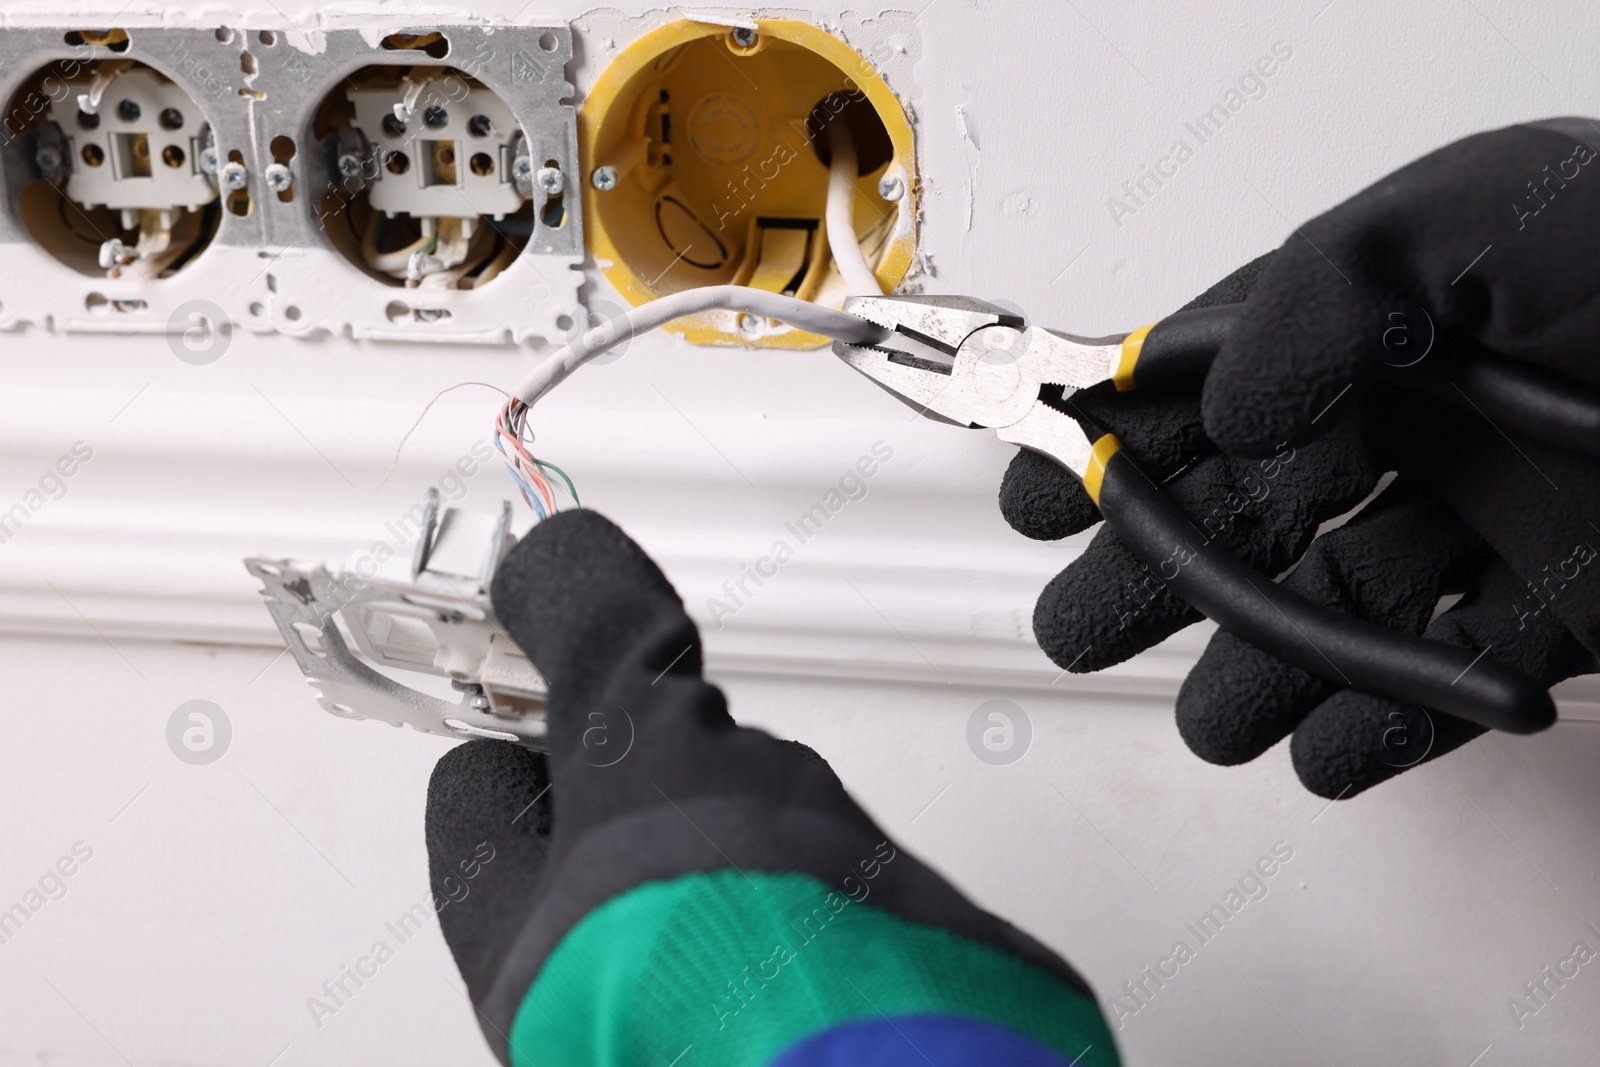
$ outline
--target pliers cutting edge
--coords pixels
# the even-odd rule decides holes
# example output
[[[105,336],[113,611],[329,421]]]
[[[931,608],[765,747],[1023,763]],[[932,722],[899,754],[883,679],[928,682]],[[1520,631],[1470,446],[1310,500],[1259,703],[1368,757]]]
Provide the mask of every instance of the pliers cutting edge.
[[[1325,679],[1506,731],[1527,734],[1550,726],[1557,714],[1549,693],[1532,678],[1483,654],[1377,626],[1322,607],[1258,573],[1202,534],[1196,525],[1137,465],[1111,433],[1093,438],[1058,406],[1076,391],[1110,380],[1121,390],[1198,383],[1238,314],[1236,305],[1182,312],[1128,335],[1087,340],[1025,324],[1017,314],[972,298],[944,296],[866,296],[847,299],[843,309],[892,332],[873,347],[836,341],[834,354],[922,414],[963,427],[994,430],[1000,438],[1046,456],[1075,474],[1121,541],[1183,599],[1224,628],[1257,647]]]

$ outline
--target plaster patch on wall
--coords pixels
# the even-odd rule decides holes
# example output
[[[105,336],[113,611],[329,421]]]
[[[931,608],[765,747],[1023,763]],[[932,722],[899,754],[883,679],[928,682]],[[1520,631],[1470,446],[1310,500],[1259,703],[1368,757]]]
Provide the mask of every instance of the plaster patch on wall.
[[[954,108],[957,125],[963,139],[963,153],[967,171],[966,198],[964,220],[964,232],[971,232],[975,205],[976,190],[981,159],[980,151],[969,125],[964,106],[958,105]]]
[[[758,28],[756,21],[747,15],[742,14],[712,13],[696,10],[683,10],[682,17],[690,21],[727,26],[731,28],[743,28],[754,30]]]
[[[1017,191],[1007,195],[1002,202],[1002,211],[1009,215],[1020,217],[1029,217],[1037,213],[1039,206],[1039,202],[1034,192],[1029,189]]]

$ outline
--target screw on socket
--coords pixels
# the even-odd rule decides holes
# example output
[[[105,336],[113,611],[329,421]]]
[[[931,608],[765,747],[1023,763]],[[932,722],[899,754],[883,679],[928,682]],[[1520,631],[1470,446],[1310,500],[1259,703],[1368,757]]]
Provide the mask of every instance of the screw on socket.
[[[602,166],[595,169],[591,177],[592,184],[598,191],[609,191],[616,188],[619,179],[615,168],[608,166]]]
[[[222,165],[218,171],[219,183],[228,190],[241,190],[248,184],[248,173],[246,168],[242,163],[234,162],[229,162]]]
[[[747,49],[752,47],[756,44],[758,36],[756,30],[748,27],[735,27],[732,32],[732,39],[738,47]]]
[[[565,176],[560,169],[552,167],[543,167],[538,170],[535,176],[535,185],[549,196],[555,196],[560,194],[564,191],[565,183]]]
[[[294,179],[292,170],[286,165],[279,163],[275,163],[268,166],[263,173],[263,178],[268,188],[276,192],[286,192],[292,187]]]
[[[905,185],[903,179],[897,175],[885,175],[878,184],[879,195],[883,200],[892,202],[900,200],[905,195]]]

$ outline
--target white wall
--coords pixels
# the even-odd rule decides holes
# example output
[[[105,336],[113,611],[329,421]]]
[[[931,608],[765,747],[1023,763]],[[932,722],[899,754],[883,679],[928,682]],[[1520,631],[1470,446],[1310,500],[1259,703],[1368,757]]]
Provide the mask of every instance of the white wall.
[[[1171,695],[1204,635],[1192,632],[1106,675],[1063,678],[1027,641],[1033,596],[1077,546],[1032,545],[1009,533],[992,502],[1008,449],[983,436],[918,422],[827,356],[697,350],[658,336],[565,384],[539,412],[542,447],[661,561],[695,611],[877,439],[896,449],[865,500],[852,504],[723,629],[706,635],[711,660],[740,717],[816,745],[883,825],[981,901],[1061,949],[1107,997],[1156,959],[1276,841],[1295,850],[1263,900],[1251,904],[1118,1034],[1128,1063],[1581,1063],[1600,1042],[1600,973],[1592,964],[1519,1030],[1505,1003],[1600,924],[1600,731],[1595,690],[1568,686],[1563,723],[1541,738],[1493,738],[1331,810],[1297,786],[1282,746],[1245,769],[1214,769],[1186,753],[1171,724]],[[336,560],[369,543],[489,427],[491,395],[462,390],[437,407],[385,486],[378,485],[398,437],[434,390],[461,380],[513,381],[530,352],[237,336],[224,360],[205,368],[179,363],[161,338],[64,337],[33,328],[5,337],[0,402],[0,505],[9,505],[75,440],[91,442],[95,458],[0,551],[0,671],[9,680],[0,720],[0,907],[10,905],[79,839],[94,855],[0,953],[0,1064],[279,1064],[488,1062],[437,930],[406,946],[348,1006],[317,1029],[304,1002],[425,893],[422,792],[440,740],[324,715],[287,659],[238,559],[254,549]],[[1468,132],[1520,119],[1600,111],[1600,75],[1591,62],[1600,14],[1583,2],[1335,3],[987,4],[934,0],[918,23],[915,83],[899,85],[918,113],[931,290],[1007,298],[1043,321],[1084,333],[1113,332],[1159,316],[1317,212],[1413,156]],[[1148,203],[1116,226],[1105,203],[1278,40],[1294,50],[1273,80]],[[992,698],[1015,700],[1034,723],[1032,750],[1009,768],[981,764],[966,747],[967,716]],[[167,751],[164,726],[177,705],[198,697],[226,709],[235,739],[220,763],[191,768]],[[281,23],[269,5],[219,5],[162,19]],[[24,301],[51,277],[0,270],[0,303]],[[474,478],[467,502],[491,507],[510,486],[492,470]],[[606,58],[597,15],[577,79],[589,81]],[[55,22],[61,5],[8,6],[10,24]],[[550,1],[521,17],[579,16],[588,5]],[[873,46],[873,26],[849,23],[860,47]],[[521,0],[476,9],[513,17]]]

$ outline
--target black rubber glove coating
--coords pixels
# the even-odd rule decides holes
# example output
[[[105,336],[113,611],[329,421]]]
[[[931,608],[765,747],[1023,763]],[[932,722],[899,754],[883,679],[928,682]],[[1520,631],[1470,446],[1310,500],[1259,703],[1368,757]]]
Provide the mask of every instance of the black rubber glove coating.
[[[1466,599],[1427,626],[1428,635],[1491,654],[1549,684],[1593,669],[1600,650],[1600,463],[1527,440],[1492,403],[1475,409],[1461,402],[1457,379],[1474,372],[1451,356],[1472,348],[1525,362],[1533,375],[1553,370],[1590,383],[1599,379],[1600,282],[1592,237],[1600,217],[1600,184],[1588,180],[1600,134],[1588,120],[1558,120],[1471,136],[1414,162],[1296,231],[1262,274],[1203,391],[1206,428],[1223,446],[1245,454],[1318,429],[1311,422],[1334,399],[1371,405],[1372,447],[1409,483],[1443,504],[1496,553],[1466,581]],[[1179,726],[1195,751],[1218,763],[1247,760],[1297,722],[1290,750],[1303,783],[1323,796],[1349,796],[1478,736],[1476,726],[1351,691],[1336,692],[1226,635],[1218,635],[1179,695]],[[1431,611],[1439,575],[1427,573],[1449,520],[1440,512],[1402,522],[1387,535],[1363,517],[1304,564],[1339,572],[1321,593],[1356,613],[1376,613],[1414,630],[1394,610]],[[1413,368],[1390,369],[1418,354],[1384,345],[1385,329],[1398,323],[1408,345],[1433,336],[1470,341],[1466,347],[1444,343]],[[1397,392],[1389,384],[1407,374],[1434,378],[1444,404]],[[1375,571],[1353,588],[1344,588],[1345,576]]]
[[[1600,462],[1512,434],[1505,434],[1479,414],[1414,396],[1379,394],[1372,424],[1377,445],[1409,481],[1423,488],[1481,534],[1499,556],[1526,580],[1520,595],[1509,600],[1504,609],[1513,620],[1539,613],[1552,613],[1589,650],[1600,655],[1600,560],[1594,559],[1600,541]]]
[[[430,782],[427,837],[436,897],[452,897],[444,878],[485,842],[495,850],[460,900],[441,909],[440,922],[480,1014],[486,1038],[505,1063],[512,1018],[549,952],[590,910],[640,884],[722,869],[805,873],[832,886],[887,839],[847,793],[826,762],[805,746],[734,724],[721,691],[702,679],[699,634],[661,570],[620,529],[594,512],[575,509],[539,523],[510,553],[493,578],[492,598],[498,620],[549,682],[547,758],[503,742],[474,740],[441,759]],[[976,907],[918,859],[901,850],[874,882],[873,901],[909,921],[934,925],[1029,961],[1087,994],[1087,987],[1065,962],[1027,935]]]
[[[1595,346],[1600,333],[1600,272],[1595,266],[1594,234],[1600,231],[1600,130],[1587,119],[1558,119],[1481,133],[1445,146],[1400,169],[1296,231],[1261,275],[1242,319],[1218,356],[1204,389],[1205,426],[1210,437],[1231,454],[1264,456],[1283,440],[1299,440],[1311,429],[1312,419],[1354,381],[1356,395],[1370,388],[1382,338],[1401,300],[1422,308],[1437,330],[1469,339],[1498,354],[1593,383],[1600,382]],[[1411,315],[1409,329],[1425,328]]]
[[[425,832],[431,885],[442,930],[475,1005],[483,1002],[527,916],[521,900],[542,874],[549,853],[551,826],[549,771],[545,756],[519,745],[492,741],[471,741],[453,748],[436,765],[429,783]],[[468,880],[461,865],[478,858],[486,842],[493,858]]]
[[[1169,477],[1210,446],[1198,418],[1193,398],[1134,392],[1121,394],[1109,383],[1074,394],[1070,411],[1103,432],[1115,433],[1126,447],[1131,439],[1139,443],[1135,454],[1145,472],[1160,481]],[[1001,513],[1013,528],[1032,539],[1056,540],[1081,531],[1100,521],[1099,513],[1075,476],[1044,456],[1020,449],[1003,478],[999,497]],[[1247,263],[1184,306],[1183,311],[1243,301],[1271,257],[1270,253]]]
[[[1344,609],[1381,616],[1397,608],[1387,595],[1428,616],[1437,597],[1422,592],[1459,581],[1467,597],[1427,631],[1521,667],[1545,683],[1594,668],[1600,643],[1600,463],[1534,443],[1470,404],[1440,404],[1382,384],[1377,367],[1414,358],[1418,348],[1395,349],[1385,331],[1399,322],[1408,346],[1428,333],[1590,382],[1600,381],[1600,271],[1594,268],[1592,235],[1600,225],[1600,183],[1588,181],[1600,132],[1589,120],[1565,119],[1479,134],[1424,157],[1296,231],[1282,249],[1247,266],[1194,303],[1249,300],[1203,388],[1206,436],[1183,424],[1177,399],[1092,390],[1073,398],[1095,428],[1111,430],[1157,480],[1195,462],[1163,487],[1198,520],[1239,484],[1237,466],[1215,466],[1213,438],[1237,455],[1294,452],[1295,464],[1335,483],[1333,497],[1386,469],[1445,508],[1415,513],[1386,535],[1364,517],[1303,563],[1290,585],[1316,585],[1318,566],[1385,573],[1337,596],[1327,581],[1320,592]],[[1303,720],[1291,749],[1303,781],[1324,795],[1353,795],[1414,763],[1424,726],[1430,759],[1477,734],[1467,723],[1330,688],[1221,633],[1180,695],[1180,727],[1205,758],[1228,764],[1252,758]],[[1042,647],[1060,665],[1091,670],[1148,646],[1194,617],[1162,599],[1159,583],[1103,544],[1102,530],[1083,557],[1042,595],[1034,623]],[[1084,528],[1096,513],[1053,464],[1022,452],[1002,486],[1002,511],[1028,536],[1054,538]],[[1287,550],[1326,489],[1288,484],[1266,506],[1289,503],[1294,514],[1274,529],[1252,524],[1249,510],[1228,534],[1242,558],[1269,570],[1272,542]],[[1439,395],[1452,399],[1454,375],[1468,373],[1445,343],[1417,368],[1442,382]],[[1457,562],[1462,541],[1485,541],[1484,558],[1461,575],[1428,571]],[[1144,418],[1145,404],[1173,404],[1162,417]],[[1091,564],[1105,576],[1075,574]],[[1416,551],[1412,563],[1390,548]]]
[[[1138,389],[1172,390],[1201,387],[1215,357],[1237,321],[1239,305],[1214,305],[1206,307],[1191,308],[1168,315],[1152,326],[1143,341],[1133,372],[1133,384]]]
[[[1366,494],[1377,477],[1361,450],[1361,413],[1340,409],[1328,417],[1333,431],[1300,448],[1285,445],[1273,459],[1240,461],[1218,454],[1204,434],[1194,394],[1118,393],[1109,384],[1073,395],[1066,408],[1095,432],[1115,432],[1127,452],[1200,527],[1261,573],[1277,576],[1304,551],[1320,522],[1351,507]],[[1045,587],[1034,610],[1034,631],[1041,648],[1061,667],[1077,672],[1093,671],[1126,660],[1201,618],[1107,530],[1100,530],[1081,556]],[[1001,487],[1001,511],[1017,530],[1034,537],[1060,537],[1081,529],[1099,516],[1072,474],[1041,457],[1023,451],[1014,459]],[[1241,301],[1268,262],[1265,256],[1237,270],[1187,306],[1185,310]]]
[[[1600,277],[1592,234],[1600,231],[1600,167],[1600,128],[1587,119],[1556,119],[1477,134],[1428,154],[1304,225],[1266,266],[1204,386],[1202,405],[1208,436],[1229,452],[1254,455],[1321,429],[1313,420],[1331,403],[1367,405],[1383,361],[1385,331],[1400,321],[1406,335],[1431,330],[1504,358],[1592,383],[1600,382]],[[1465,518],[1525,580],[1538,584],[1600,532],[1600,462],[1530,442],[1482,410],[1456,408],[1384,388],[1374,396],[1382,411],[1371,423],[1378,452]],[[1590,650],[1600,654],[1600,567],[1580,567],[1557,579],[1550,608]],[[1446,383],[1453,378],[1452,345],[1442,344],[1415,367]]]
[[[1122,451],[1107,458],[1100,502],[1118,536],[1179,597],[1217,622],[1224,630],[1321,675],[1364,690],[1426,705],[1492,728],[1526,734],[1547,728],[1556,718],[1555,706],[1543,685],[1495,660],[1454,646],[1423,641],[1410,634],[1382,628],[1340,612],[1326,610],[1294,591],[1252,572],[1226,549],[1196,537],[1191,519],[1139,471]]]
[[[1380,385],[1424,391],[1443,402],[1457,406],[1470,405],[1485,418],[1504,430],[1593,458],[1600,458],[1600,388],[1527,364],[1504,359],[1466,342],[1454,341],[1448,359],[1421,362],[1407,367],[1380,367]]]
[[[1349,798],[1416,765],[1449,752],[1480,735],[1483,729],[1459,719],[1346,689],[1314,708],[1295,731],[1289,746],[1296,772],[1308,789],[1326,798]],[[1498,559],[1486,567],[1461,603],[1436,619],[1423,632],[1429,638],[1469,648],[1492,648],[1502,661],[1550,684],[1595,669],[1595,660],[1552,615],[1536,616],[1522,626],[1507,605],[1525,590],[1525,584]]]
[[[1442,508],[1393,485],[1372,506],[1350,522],[1318,538],[1283,585],[1316,602],[1374,624],[1410,633],[1421,633],[1441,595],[1464,592],[1470,571],[1483,565],[1489,555],[1480,537]],[[1177,701],[1177,723],[1184,740],[1197,755],[1216,764],[1233,765],[1253,760],[1290,733],[1311,710],[1343,687],[1287,663],[1226,632],[1218,632],[1185,680]]]

